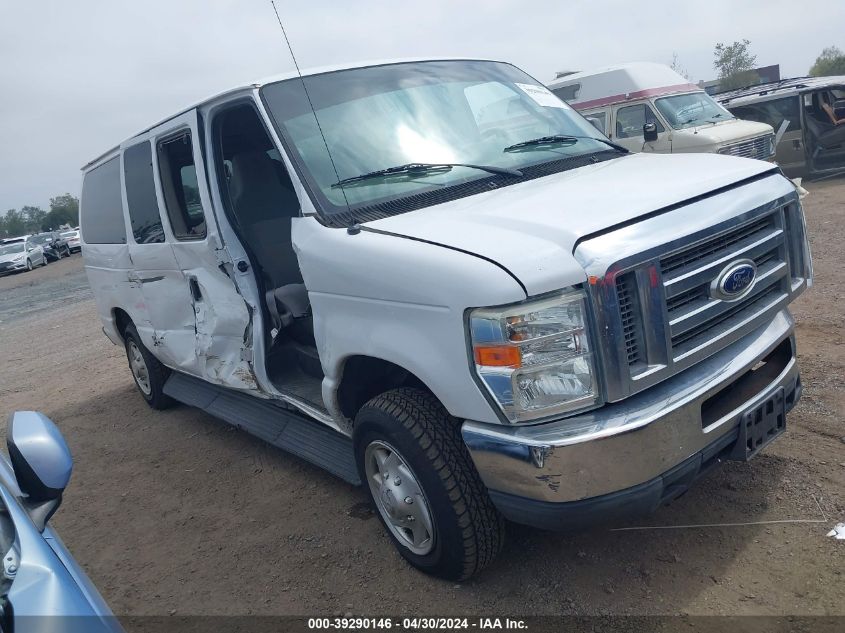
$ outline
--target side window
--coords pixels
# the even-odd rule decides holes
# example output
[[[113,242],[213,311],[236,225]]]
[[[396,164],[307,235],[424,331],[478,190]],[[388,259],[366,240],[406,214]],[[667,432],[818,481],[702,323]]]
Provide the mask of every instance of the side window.
[[[637,104],[639,105],[626,106],[618,109],[616,115],[616,134],[617,138],[630,138],[643,137],[643,126],[647,123],[655,122],[658,133],[662,133],[665,129],[650,107],[646,104]]]
[[[581,83],[577,83],[553,89],[553,92],[560,98],[566,101],[574,100],[579,96],[581,88]]]
[[[153,174],[151,144],[147,141],[125,149],[123,157],[124,178],[129,216],[135,241],[139,244],[159,243],[164,242],[164,233],[158,207]]]
[[[81,215],[82,235],[85,242],[91,244],[126,244],[126,232],[122,206],[120,180],[119,161],[116,157],[85,173],[83,181],[81,200]]]
[[[186,132],[158,143],[159,168],[162,188],[168,215],[174,235],[178,240],[191,240],[204,238],[206,234],[206,225],[204,213],[200,200],[190,132]]]
[[[584,114],[585,119],[604,134],[607,134],[607,115],[606,111],[600,111],[598,112]]]
[[[771,125],[776,133],[784,119],[790,121],[786,131],[800,130],[800,104],[798,95],[737,107],[730,110],[737,118],[765,123]]]

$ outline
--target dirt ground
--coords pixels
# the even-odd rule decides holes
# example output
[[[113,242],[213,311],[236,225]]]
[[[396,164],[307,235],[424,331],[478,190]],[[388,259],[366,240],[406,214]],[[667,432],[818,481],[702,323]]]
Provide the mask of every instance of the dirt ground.
[[[845,250],[845,180],[807,184],[810,194],[805,202],[816,267],[816,285],[794,305],[805,396],[789,417],[787,434],[750,463],[726,463],[686,495],[639,525],[680,525],[823,518],[824,522],[634,531],[597,530],[566,536],[510,525],[506,550],[493,566],[461,586],[415,572],[395,553],[376,518],[366,508],[364,492],[195,410],[183,406],[163,413],[150,410],[136,392],[122,351],[103,336],[78,255],[27,274],[0,279],[0,416],[17,409],[39,409],[55,419],[65,434],[75,458],[74,476],[53,524],[118,615],[251,614],[461,615],[474,614],[845,614],[845,542],[824,536],[837,522],[845,521],[845,356],[843,345],[843,254]]]

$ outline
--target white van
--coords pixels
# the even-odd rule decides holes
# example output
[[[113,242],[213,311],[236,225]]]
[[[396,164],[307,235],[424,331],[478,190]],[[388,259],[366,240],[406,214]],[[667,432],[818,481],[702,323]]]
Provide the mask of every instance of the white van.
[[[574,107],[609,138],[630,150],[662,153],[711,152],[772,161],[775,153],[773,128],[767,124],[737,119],[704,91],[664,64],[636,62],[569,74],[548,86],[551,91]]]
[[[243,85],[184,110],[124,141],[84,167],[81,210],[84,263],[106,334],[125,349],[137,389],[153,408],[165,408],[175,400],[198,407],[368,490],[394,545],[416,568],[448,578],[466,578],[495,558],[503,543],[505,519],[556,530],[648,512],[679,495],[721,458],[748,459],[781,433],[801,390],[789,304],[809,285],[812,273],[802,208],[794,187],[771,163],[714,155],[664,156],[626,153],[529,75],[504,62],[451,59],[397,62],[316,71]]]

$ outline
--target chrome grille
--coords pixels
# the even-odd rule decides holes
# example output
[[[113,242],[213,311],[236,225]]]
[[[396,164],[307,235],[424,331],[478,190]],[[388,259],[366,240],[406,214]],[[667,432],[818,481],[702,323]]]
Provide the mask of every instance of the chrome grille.
[[[772,154],[772,145],[773,135],[767,134],[725,147],[720,149],[718,153],[729,155],[764,160],[771,158]]]
[[[781,211],[730,229],[661,257],[659,261],[667,307],[671,355],[675,361],[722,337],[736,321],[757,316],[761,309],[768,310],[771,298],[787,298],[789,290],[787,283],[788,266]],[[710,286],[725,268],[741,258],[755,261],[757,271],[754,286],[748,295],[736,301],[725,301],[711,296]]]
[[[600,336],[605,398],[612,403],[648,388],[688,368],[766,324],[807,287],[812,268],[803,228],[803,212],[796,192],[788,187],[780,176],[773,175],[743,186],[590,238],[577,245],[574,254],[587,273],[595,325]],[[728,301],[710,287],[730,267],[750,258],[758,269],[747,295]],[[758,206],[752,204],[775,189],[782,195]]]

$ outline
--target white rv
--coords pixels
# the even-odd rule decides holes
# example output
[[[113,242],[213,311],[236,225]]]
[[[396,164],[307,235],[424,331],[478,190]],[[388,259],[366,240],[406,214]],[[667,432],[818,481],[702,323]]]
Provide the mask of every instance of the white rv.
[[[574,107],[610,139],[632,151],[664,153],[692,152],[719,153],[772,161],[775,152],[774,131],[770,125],[737,119],[703,90],[663,64],[636,62],[569,74],[548,86],[551,91]]]

